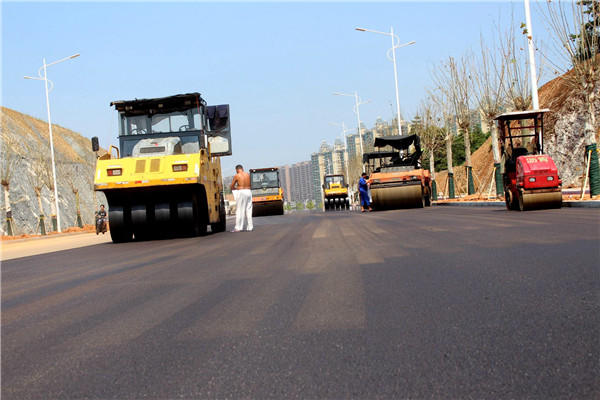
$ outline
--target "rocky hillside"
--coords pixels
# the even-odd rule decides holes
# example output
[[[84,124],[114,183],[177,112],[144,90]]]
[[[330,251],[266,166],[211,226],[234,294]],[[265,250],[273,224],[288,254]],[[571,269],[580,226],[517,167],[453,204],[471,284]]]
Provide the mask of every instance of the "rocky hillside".
[[[568,85],[566,76],[560,76],[542,86],[539,90],[540,107],[552,110],[544,119],[545,131],[544,140],[546,153],[552,156],[557,165],[564,187],[580,187],[585,166],[584,161],[585,150],[584,137],[584,129],[586,107],[582,95]],[[488,193],[493,170],[493,159],[490,137],[472,156],[472,161],[476,190],[484,195]],[[456,195],[466,193],[466,178],[464,166],[454,166]],[[446,190],[447,171],[436,172],[436,180],[438,184],[438,193]],[[600,85],[596,85],[597,91],[596,99],[597,123],[600,124]],[[596,126],[596,142],[600,141],[600,126]]]
[[[14,234],[32,234],[39,232],[38,221],[40,212],[36,188],[38,189],[44,215],[46,219],[46,230],[51,232],[52,196],[52,186],[48,126],[46,122],[1,106],[0,111],[1,126],[0,145],[2,151],[0,177],[3,182],[2,191],[7,191],[4,183],[8,183],[9,202],[12,210]],[[82,219],[84,224],[93,224],[94,212],[97,203],[104,202],[103,196],[93,194],[93,176],[95,164],[95,156],[91,149],[90,140],[77,133],[55,124],[53,130],[57,170],[59,201],[62,228],[76,226],[76,191],[79,195]],[[0,198],[1,222],[0,232],[4,235],[6,231],[5,219],[6,199],[4,192]]]

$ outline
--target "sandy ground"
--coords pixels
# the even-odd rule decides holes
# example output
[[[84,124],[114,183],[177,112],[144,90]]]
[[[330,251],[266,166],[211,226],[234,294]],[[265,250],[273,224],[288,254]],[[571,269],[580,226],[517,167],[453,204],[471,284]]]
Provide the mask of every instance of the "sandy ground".
[[[88,246],[102,243],[111,242],[110,233],[98,235],[94,233],[80,233],[82,234],[60,235],[25,240],[3,241],[0,242],[0,260],[4,261],[6,260],[29,256]]]

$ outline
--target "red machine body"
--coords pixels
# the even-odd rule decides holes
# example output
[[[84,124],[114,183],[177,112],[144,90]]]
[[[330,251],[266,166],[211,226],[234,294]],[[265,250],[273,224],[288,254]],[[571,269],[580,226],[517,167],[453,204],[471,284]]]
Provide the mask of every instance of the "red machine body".
[[[554,208],[561,207],[562,201],[562,184],[556,165],[551,157],[543,152],[543,115],[550,110],[532,110],[534,111],[513,112],[502,114],[497,117],[499,132],[499,140],[505,161],[503,174],[506,206],[510,210],[525,210],[539,208]]]

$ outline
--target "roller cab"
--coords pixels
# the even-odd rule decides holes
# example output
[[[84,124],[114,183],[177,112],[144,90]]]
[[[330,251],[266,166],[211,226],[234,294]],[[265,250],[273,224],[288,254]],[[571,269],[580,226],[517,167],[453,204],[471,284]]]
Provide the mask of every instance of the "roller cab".
[[[228,105],[208,106],[198,92],[161,98],[111,102],[119,114],[119,148],[112,146],[108,153],[98,157],[94,179],[95,190],[104,192],[108,201],[110,233],[114,242],[122,242],[168,236],[194,236],[206,233],[209,224],[213,232],[225,231],[225,207],[221,174],[220,157],[231,154],[231,143]],[[99,147],[97,138],[92,138],[92,149],[97,152]]]
[[[251,187],[252,194],[253,216],[284,215],[284,195],[280,179],[278,168],[272,167],[273,168],[250,169]]]
[[[350,209],[350,202],[348,194],[348,185],[346,182],[344,175],[338,174],[329,174],[324,176],[322,185],[324,198],[324,207],[325,211],[341,210]]]
[[[524,211],[533,209],[550,208],[560,208],[562,204],[562,182],[559,176],[558,170],[552,158],[543,152],[543,118],[548,109],[505,113],[496,117],[499,131],[499,139],[504,159],[503,174],[505,197],[507,209]]]
[[[406,135],[402,136],[389,136],[376,138],[374,144],[378,151],[363,154],[363,161],[366,165],[366,170],[369,175],[372,201],[372,207],[378,210],[404,208],[422,208],[431,204],[431,181],[430,172],[421,168],[420,158],[422,154],[420,146],[420,138],[416,135]]]

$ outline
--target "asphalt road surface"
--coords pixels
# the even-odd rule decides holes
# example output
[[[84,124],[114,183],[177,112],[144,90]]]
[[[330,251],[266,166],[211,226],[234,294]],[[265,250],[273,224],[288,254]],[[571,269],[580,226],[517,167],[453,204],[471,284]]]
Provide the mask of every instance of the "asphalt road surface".
[[[198,238],[119,244],[107,243],[9,260],[2,263],[2,399],[30,399],[311,398],[439,398],[540,399],[559,398],[596,399],[600,397],[600,212],[589,209],[544,210],[521,213],[492,208],[455,208],[435,207],[422,210],[403,210],[365,214],[352,212],[306,213],[256,219],[253,233],[221,233]]]

